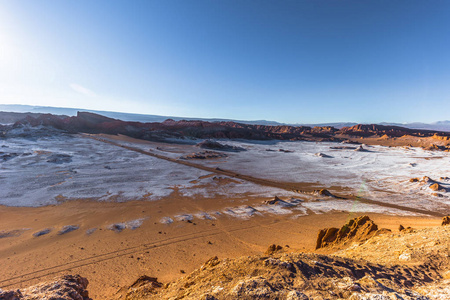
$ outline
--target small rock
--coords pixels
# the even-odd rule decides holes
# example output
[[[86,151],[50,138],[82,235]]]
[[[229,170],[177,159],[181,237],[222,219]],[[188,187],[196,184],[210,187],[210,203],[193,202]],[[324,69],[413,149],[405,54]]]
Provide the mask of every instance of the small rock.
[[[429,188],[434,191],[439,191],[443,189],[442,186],[437,183],[435,183],[431,185],[430,186]]]

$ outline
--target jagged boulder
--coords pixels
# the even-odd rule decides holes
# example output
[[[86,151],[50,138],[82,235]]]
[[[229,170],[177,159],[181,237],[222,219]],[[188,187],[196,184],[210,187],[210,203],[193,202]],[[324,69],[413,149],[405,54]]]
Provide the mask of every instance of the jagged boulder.
[[[379,227],[366,215],[351,220],[339,229],[337,228],[326,228],[319,231],[316,244],[316,249],[327,247],[331,247],[339,245],[345,244],[351,241],[361,241],[366,240],[375,234]]]
[[[0,290],[0,299],[5,300],[39,299],[54,300],[92,300],[88,294],[87,287],[89,283],[87,279],[78,275],[65,275],[54,279],[54,281],[42,283],[21,290],[5,291]]]
[[[450,225],[450,216],[444,216],[442,220],[442,226],[449,225]]]

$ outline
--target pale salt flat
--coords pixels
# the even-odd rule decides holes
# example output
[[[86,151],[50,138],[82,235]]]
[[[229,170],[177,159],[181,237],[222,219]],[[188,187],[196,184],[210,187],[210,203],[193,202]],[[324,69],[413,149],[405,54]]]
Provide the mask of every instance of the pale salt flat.
[[[318,198],[311,195],[301,195],[279,189],[261,186],[238,179],[225,184],[209,176],[210,172],[162,160],[98,141],[77,136],[58,135],[32,140],[13,138],[0,140],[0,152],[17,154],[0,161],[0,204],[14,206],[37,206],[53,204],[72,199],[86,198],[103,201],[156,200],[169,196],[175,187],[181,195],[194,198],[198,196],[209,198],[224,196],[232,199],[244,195],[266,197],[277,195],[281,197],[299,197],[306,201],[302,207],[313,211],[352,210],[401,214],[397,210],[372,205],[352,204],[334,199],[321,202],[310,202]],[[356,147],[358,145],[345,145],[330,142],[240,141],[225,140],[220,142],[247,149],[242,152],[227,152],[228,157],[210,160],[194,160],[193,162],[211,167],[217,167],[247,175],[279,181],[294,182],[307,182],[320,188],[334,187],[345,188],[347,193],[366,198],[410,207],[445,212],[450,208],[450,179],[439,179],[450,175],[450,153],[412,148],[373,146],[362,146],[366,151],[357,151],[350,149],[332,149],[339,146]],[[200,150],[193,147],[181,147],[176,144],[158,147],[145,143],[120,142],[126,145],[174,158]],[[410,178],[428,176],[438,182],[445,190],[438,192],[442,197],[433,196],[433,192],[429,187],[432,183],[408,182]],[[287,214],[289,209],[285,207],[256,207],[258,213]],[[250,213],[232,209],[227,214],[240,217]],[[191,140],[192,145],[201,140]]]
[[[221,160],[220,167],[227,170],[232,170],[241,174],[255,176],[267,179],[290,182],[306,182],[315,184],[319,187],[342,187],[351,189],[353,195],[421,209],[447,211],[450,207],[450,200],[448,190],[450,190],[450,179],[439,179],[450,175],[450,156],[449,152],[433,151],[427,151],[420,148],[413,148],[374,146],[362,146],[368,151],[357,151],[350,149],[331,149],[340,146],[358,147],[358,145],[352,145],[327,142],[279,142],[230,141],[222,141],[228,144],[245,148],[247,151],[236,153],[228,153],[229,157]],[[439,192],[443,197],[432,196],[434,192],[428,187],[432,184],[419,182],[413,183],[409,182],[410,178],[428,176],[439,183],[446,191]],[[330,157],[317,156],[316,153],[322,153]],[[287,153],[278,151],[280,149],[291,151]],[[202,164],[211,164],[206,161],[198,161]]]
[[[12,158],[5,160],[0,160],[0,205],[15,206],[40,206],[53,204],[72,199],[90,199],[103,201],[156,200],[169,196],[176,187],[182,195],[191,196],[201,195],[207,197],[238,195],[247,192],[263,195],[281,193],[290,194],[281,190],[265,187],[243,181],[239,184],[218,185],[209,178],[198,179],[210,173],[208,172],[159,159],[94,140],[77,136],[58,135],[54,137],[41,138],[36,140],[17,138],[0,139],[0,152],[18,154]],[[196,184],[189,182],[198,180]]]

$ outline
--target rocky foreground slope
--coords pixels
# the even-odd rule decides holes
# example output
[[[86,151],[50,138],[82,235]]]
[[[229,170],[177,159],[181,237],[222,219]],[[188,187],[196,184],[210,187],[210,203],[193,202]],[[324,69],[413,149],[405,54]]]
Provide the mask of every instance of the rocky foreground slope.
[[[78,275],[65,275],[54,280],[54,281],[43,283],[20,290],[2,291],[0,288],[0,299],[3,300],[72,300],[91,300],[86,289],[88,285],[88,280]]]
[[[142,277],[127,289],[121,289],[118,299],[287,299],[381,299],[450,299],[450,289],[448,285],[450,277],[449,264],[450,226],[420,230],[404,229],[398,233],[392,233],[387,230],[379,229],[366,215],[352,220],[339,229],[329,228],[319,232],[317,245],[324,251],[338,251],[331,255],[326,255],[307,253],[290,253],[281,247],[271,246],[264,255],[231,259],[212,258],[197,270],[173,283],[164,285],[158,282],[156,278],[146,278]]]
[[[157,278],[145,275],[138,278],[132,285],[119,289],[115,298],[132,300],[145,299],[201,299],[205,300],[224,299],[278,299],[282,300],[305,299],[369,299],[373,300],[396,299],[450,299],[450,225],[420,230],[409,228],[394,233],[378,229],[372,221],[365,216],[350,221],[338,230],[331,230],[329,244],[320,243],[321,250],[335,253],[331,255],[315,253],[294,253],[287,247],[272,245],[264,255],[251,256],[232,259],[213,257],[192,273],[170,283],[160,283]],[[0,299],[70,299],[89,300],[86,289],[87,281],[77,276],[66,276],[53,283],[47,283],[19,291],[0,292]],[[318,241],[323,241],[324,235],[319,232]],[[58,288],[65,291],[58,296]]]

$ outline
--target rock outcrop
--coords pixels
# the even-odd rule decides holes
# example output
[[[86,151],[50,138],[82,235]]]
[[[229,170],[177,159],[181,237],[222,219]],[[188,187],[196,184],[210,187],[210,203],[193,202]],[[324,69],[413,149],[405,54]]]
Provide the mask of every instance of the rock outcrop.
[[[20,290],[0,291],[0,299],[5,300],[37,300],[41,299],[50,300],[90,300],[87,289],[88,284],[88,280],[78,275],[65,275],[54,280],[54,281],[43,283]]]
[[[236,152],[245,151],[245,149],[241,147],[234,146],[220,143],[216,141],[210,140],[205,140],[195,145],[198,147],[205,149],[210,149],[224,151],[229,151]]]
[[[366,240],[375,234],[379,227],[367,216],[360,216],[362,217],[355,218],[351,220],[346,224],[340,228],[326,228],[319,231],[316,244],[316,249],[327,247],[333,247],[341,245],[346,244],[353,241],[362,241]]]

